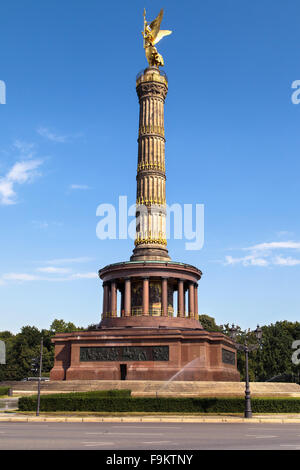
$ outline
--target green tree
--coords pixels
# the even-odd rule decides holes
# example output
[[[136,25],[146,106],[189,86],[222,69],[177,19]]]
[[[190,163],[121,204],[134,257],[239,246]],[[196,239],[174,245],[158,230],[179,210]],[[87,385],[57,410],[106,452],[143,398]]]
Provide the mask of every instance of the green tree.
[[[66,323],[64,320],[60,319],[61,320],[55,319],[50,326],[50,330],[52,334],[53,335],[57,333],[69,333],[75,331],[80,331],[85,329],[82,327],[77,327],[71,322]]]
[[[220,325],[219,327],[216,323],[214,318],[208,315],[204,314],[200,315],[199,316],[199,321],[204,329],[210,332],[222,332],[222,329]]]
[[[90,324],[86,329],[87,331],[91,331],[99,329],[98,328],[98,324]]]
[[[48,376],[54,364],[54,346],[51,340],[56,333],[66,333],[74,331],[80,331],[84,328],[77,327],[71,322],[67,323],[62,320],[55,319],[52,323],[49,330],[44,329],[40,330],[33,326],[24,326],[18,334],[14,335],[7,331],[0,332],[0,339],[6,342],[6,364],[0,367],[0,381],[11,380],[20,380],[26,377],[34,375],[32,371],[32,358],[40,358],[40,347],[42,337],[43,339],[43,363],[42,374]]]
[[[287,376],[291,376],[291,380],[299,374],[300,370],[300,366],[292,363],[291,357],[293,352],[292,347],[292,342],[300,338],[300,322],[295,322],[282,321],[262,327],[263,334],[261,347],[249,354],[249,377],[251,381],[267,381],[278,375],[283,374]],[[235,342],[244,343],[246,340],[248,344],[255,344],[257,340],[253,331],[244,331],[239,328]],[[241,375],[241,380],[245,380],[245,353],[238,351],[237,358],[237,363],[238,369]],[[223,332],[228,335],[230,330],[229,325],[225,325]]]
[[[293,342],[300,339],[300,322],[295,322],[281,321],[271,325],[263,327],[263,345],[261,350],[257,351],[253,358],[254,364],[253,368],[259,381],[265,381],[270,379],[275,376],[282,374],[293,375],[299,374],[300,370],[300,366],[293,364],[291,357],[293,352],[292,347]]]

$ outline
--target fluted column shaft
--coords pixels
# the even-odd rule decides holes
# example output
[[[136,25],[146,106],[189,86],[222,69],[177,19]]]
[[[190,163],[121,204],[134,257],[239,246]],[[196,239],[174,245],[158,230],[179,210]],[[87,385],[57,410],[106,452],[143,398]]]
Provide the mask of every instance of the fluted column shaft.
[[[112,281],[111,284],[111,305],[110,312],[112,317],[117,317],[117,286],[115,281]]]
[[[170,260],[166,247],[166,203],[165,148],[164,125],[164,103],[168,88],[168,84],[164,75],[160,74],[158,68],[153,67],[145,70],[143,74],[137,78],[136,87],[140,105],[138,151],[137,186],[137,222],[135,248],[131,260],[148,259],[155,259]]]
[[[120,291],[121,295],[121,315],[122,317],[125,316],[125,312],[124,307],[125,296],[124,287],[121,287]]]
[[[109,311],[109,307],[108,303],[109,299],[109,287],[107,283],[104,283],[103,286],[103,306],[102,313],[104,317],[106,317]]]
[[[192,282],[189,283],[188,294],[188,301],[189,316],[190,318],[194,318],[194,283]]]
[[[162,316],[168,316],[168,282],[167,278],[162,278]]]
[[[149,315],[149,278],[144,278],[143,281],[143,315]]]
[[[125,299],[124,304],[125,316],[130,316],[131,312],[131,282],[130,277],[129,279],[125,279]]]
[[[194,288],[194,315],[197,320],[198,318],[198,285],[199,284],[195,283]]]
[[[177,316],[180,317],[184,317],[184,281],[180,279],[178,281],[178,293],[177,300],[178,304],[177,309]]]

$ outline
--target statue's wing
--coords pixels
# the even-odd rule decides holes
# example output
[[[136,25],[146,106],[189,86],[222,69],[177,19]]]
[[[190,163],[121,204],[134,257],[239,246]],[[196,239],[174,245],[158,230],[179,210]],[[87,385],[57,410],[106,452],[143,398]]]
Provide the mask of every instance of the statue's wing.
[[[160,30],[157,35],[155,39],[153,44],[156,44],[164,37],[171,34],[173,32],[169,30]]]
[[[163,15],[163,10],[162,8],[159,14],[156,19],[151,22],[149,26],[150,26],[151,31],[153,39],[155,39],[158,33],[159,33],[160,27],[162,21]]]

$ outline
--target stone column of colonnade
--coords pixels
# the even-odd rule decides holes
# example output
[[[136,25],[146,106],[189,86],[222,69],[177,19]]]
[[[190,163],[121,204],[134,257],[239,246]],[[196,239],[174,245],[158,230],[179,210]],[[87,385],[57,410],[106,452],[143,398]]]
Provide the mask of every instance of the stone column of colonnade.
[[[170,260],[166,246],[166,200],[165,151],[164,120],[164,104],[168,89],[168,85],[166,77],[160,73],[159,69],[155,67],[149,67],[137,78],[136,87],[140,106],[139,125],[138,152],[136,213],[137,221],[135,247],[131,260]]]
[[[177,284],[177,318],[183,318],[187,317],[198,319],[198,284],[191,281],[186,282],[182,279],[178,279]],[[117,317],[117,284],[114,280],[109,282],[105,282],[103,286],[103,317],[108,317],[113,318]],[[127,317],[131,316],[131,278],[126,278],[124,282],[124,287],[121,291],[122,298],[121,305],[121,315]],[[168,278],[165,277],[161,278],[162,288],[162,303],[161,316],[168,316]],[[149,316],[149,277],[143,277],[143,302],[142,315]],[[186,312],[185,294],[187,290],[188,294],[188,311]]]

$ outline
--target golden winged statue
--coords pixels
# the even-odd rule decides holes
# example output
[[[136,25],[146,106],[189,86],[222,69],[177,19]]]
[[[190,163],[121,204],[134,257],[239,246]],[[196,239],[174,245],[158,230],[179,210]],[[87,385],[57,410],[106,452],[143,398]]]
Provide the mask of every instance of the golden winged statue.
[[[150,67],[153,66],[157,67],[164,66],[164,61],[162,56],[157,51],[155,45],[165,36],[170,35],[173,31],[165,30],[160,30],[160,26],[162,21],[163,15],[163,8],[160,12],[156,19],[152,21],[148,26],[146,19],[146,12],[144,8],[144,30],[142,33],[144,40],[144,46],[146,57]]]

